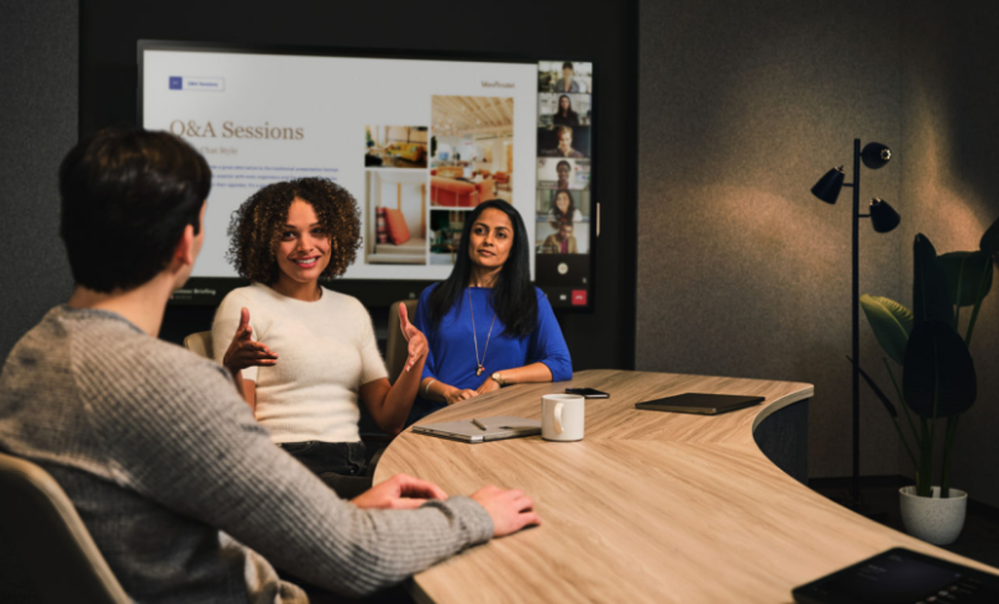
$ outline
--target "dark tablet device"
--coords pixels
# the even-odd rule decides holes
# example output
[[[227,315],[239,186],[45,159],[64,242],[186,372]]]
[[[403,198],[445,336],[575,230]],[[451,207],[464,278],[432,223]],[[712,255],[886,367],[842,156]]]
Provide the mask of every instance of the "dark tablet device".
[[[762,396],[742,396],[696,393],[686,393],[678,395],[635,404],[636,409],[715,415],[755,405],[765,400]]]
[[[566,388],[565,393],[569,394],[580,395],[586,398],[609,398],[609,394],[605,392],[592,388]]]
[[[802,604],[914,604],[924,602],[979,604],[999,602],[999,577],[981,571],[902,548],[894,548],[812,582],[791,590],[794,600]]]

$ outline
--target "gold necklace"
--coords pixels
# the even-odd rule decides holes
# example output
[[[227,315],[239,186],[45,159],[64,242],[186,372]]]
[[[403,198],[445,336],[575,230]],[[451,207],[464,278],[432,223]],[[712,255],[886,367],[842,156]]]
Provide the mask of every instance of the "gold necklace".
[[[474,315],[471,298],[470,288],[466,288],[468,295],[469,307],[473,330],[473,340],[475,348],[477,369],[476,372],[476,376],[481,376],[484,371],[484,361],[492,331],[495,324],[497,314],[494,311],[494,315],[487,337],[482,356],[480,361],[477,343],[477,336],[475,326]]]

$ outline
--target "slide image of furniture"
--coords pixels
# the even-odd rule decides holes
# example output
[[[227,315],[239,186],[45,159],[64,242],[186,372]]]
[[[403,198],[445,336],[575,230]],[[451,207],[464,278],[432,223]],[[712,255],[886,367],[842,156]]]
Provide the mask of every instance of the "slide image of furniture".
[[[364,252],[365,262],[369,264],[412,264],[423,265],[427,264],[426,215],[426,174],[400,170],[385,171],[368,171],[366,181],[366,194]]]
[[[495,198],[495,182],[490,178],[471,181],[460,179],[455,179],[438,176],[431,176],[431,207],[463,207],[468,208],[473,207],[484,201]]]
[[[434,210],[430,214],[431,231],[430,254],[430,265],[445,265],[450,266],[454,264],[456,254],[459,248],[465,219],[470,212],[463,210]]]
[[[486,200],[498,198],[512,202],[513,138],[513,98],[458,96],[433,96],[431,102],[432,111],[430,148],[431,152],[432,205],[438,207],[471,207]],[[475,193],[470,187],[445,182],[446,179],[472,185],[478,190],[478,200],[473,199]]]
[[[405,168],[426,169],[428,155],[427,134],[429,129],[425,126],[387,126],[367,125],[365,131],[365,168]]]

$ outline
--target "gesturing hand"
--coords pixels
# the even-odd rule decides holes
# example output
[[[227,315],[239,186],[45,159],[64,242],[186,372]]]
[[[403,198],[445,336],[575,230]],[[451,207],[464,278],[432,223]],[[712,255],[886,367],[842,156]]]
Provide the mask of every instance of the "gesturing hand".
[[[424,504],[429,499],[447,499],[447,494],[434,483],[417,479],[404,474],[398,474],[373,487],[350,501],[358,507],[364,509],[414,509]]]
[[[231,343],[223,358],[223,365],[234,373],[250,366],[274,366],[277,361],[277,355],[271,352],[267,345],[251,340],[252,328],[249,324],[249,310],[244,307],[241,311],[240,321]]]
[[[540,518],[534,511],[532,499],[520,490],[503,490],[495,486],[490,485],[481,489],[470,497],[480,504],[490,516],[494,525],[494,537],[501,537],[518,531],[527,525],[537,525],[541,522]]]
[[[408,357],[404,369],[407,373],[411,369],[420,358],[428,352],[428,344],[424,334],[409,322],[407,308],[405,304],[399,304],[399,310],[400,328],[403,335],[408,343]]]

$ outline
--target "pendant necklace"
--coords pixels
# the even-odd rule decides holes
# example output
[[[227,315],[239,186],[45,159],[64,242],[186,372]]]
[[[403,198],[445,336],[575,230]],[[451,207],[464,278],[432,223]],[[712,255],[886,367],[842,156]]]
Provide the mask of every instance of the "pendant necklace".
[[[477,369],[476,372],[476,376],[481,376],[484,371],[484,363],[486,353],[496,319],[496,314],[494,311],[494,316],[488,333],[486,342],[480,360],[477,342],[477,338],[471,297],[470,288],[466,288],[468,295],[469,307],[473,330],[473,340],[475,348]]]

